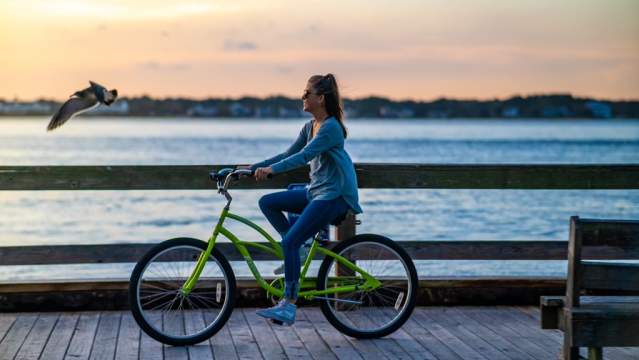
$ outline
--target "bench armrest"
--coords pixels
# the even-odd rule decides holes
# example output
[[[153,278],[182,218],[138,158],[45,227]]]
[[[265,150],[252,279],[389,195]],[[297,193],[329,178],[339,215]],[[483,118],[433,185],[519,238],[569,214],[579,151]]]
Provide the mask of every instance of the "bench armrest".
[[[541,315],[540,320],[542,329],[559,329],[559,316],[561,316],[562,310],[564,306],[564,296],[542,296],[540,299],[540,307]]]
[[[564,305],[564,301],[565,297],[563,296],[542,296],[540,299],[540,303],[542,307],[563,307]]]

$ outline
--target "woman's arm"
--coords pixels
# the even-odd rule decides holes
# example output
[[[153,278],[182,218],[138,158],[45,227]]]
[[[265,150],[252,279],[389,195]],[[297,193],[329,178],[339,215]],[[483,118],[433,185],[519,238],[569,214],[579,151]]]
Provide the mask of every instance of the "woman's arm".
[[[343,143],[344,139],[342,130],[340,126],[337,122],[329,122],[322,125],[311,141],[299,151],[271,165],[274,174],[288,171],[305,165],[312,159],[321,153],[326,151],[339,144]]]
[[[305,124],[302,128],[297,138],[293,144],[284,152],[273,157],[254,164],[250,166],[250,169],[254,171],[260,167],[266,167],[283,159],[289,157],[289,156],[298,152],[303,148],[306,143],[307,136],[306,131],[307,126]]]

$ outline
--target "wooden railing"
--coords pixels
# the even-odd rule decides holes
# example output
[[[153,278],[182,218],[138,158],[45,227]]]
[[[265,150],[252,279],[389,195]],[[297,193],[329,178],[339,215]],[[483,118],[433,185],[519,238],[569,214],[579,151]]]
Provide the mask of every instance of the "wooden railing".
[[[425,241],[403,241],[399,242],[414,260],[567,260],[567,255],[566,241],[487,241],[483,240],[475,241]],[[82,264],[120,263],[137,262],[154,244],[123,243],[125,244],[78,245],[58,245],[18,246],[0,247],[0,265],[25,265]],[[583,255],[590,259],[636,259],[639,254],[612,247],[602,246],[597,248],[589,248]],[[231,261],[243,261],[244,259],[230,242],[218,242],[215,246]],[[278,260],[275,256],[267,252],[255,251],[251,254],[255,261]],[[330,248],[337,242],[331,242]],[[261,245],[269,245],[264,241]]]
[[[355,164],[360,188],[460,189],[609,189],[622,190],[639,189],[639,164],[555,165],[498,165],[492,164],[472,165],[376,164]],[[186,165],[182,166],[0,166],[0,191],[67,190],[154,190],[215,189],[215,185],[208,177],[209,172],[234,165]],[[565,241],[433,241],[425,240],[401,241],[402,245],[415,260],[563,260],[567,258]],[[108,244],[104,245],[67,245],[0,247],[0,265],[136,262],[153,244]],[[235,182],[232,189],[267,189],[284,188],[291,182],[308,182],[308,168],[301,168],[260,183],[248,178]],[[518,285],[528,287],[563,286],[563,279],[503,279],[479,279],[499,287]],[[637,254],[626,254],[613,247],[603,247],[585,255],[595,259],[610,256],[631,258]],[[338,239],[347,237],[355,232],[354,218],[337,228]],[[243,260],[229,243],[218,243],[220,250],[231,260]],[[0,292],[19,292],[22,287],[6,283],[0,285]],[[273,260],[268,253],[254,252],[254,260]],[[441,285],[450,286],[455,279],[439,279]],[[425,286],[435,286],[436,280],[421,279]],[[26,284],[23,291],[37,291],[33,284]],[[459,282],[471,287],[477,285],[461,278]],[[43,292],[55,289],[40,284]]]
[[[402,188],[487,189],[639,189],[639,165],[604,164],[590,165],[496,165],[492,164],[470,165],[382,164],[355,164],[359,188]],[[0,166],[0,190],[146,190],[215,189],[208,177],[209,172],[234,165],[174,165],[170,166]],[[308,182],[308,168],[301,168],[278,176],[268,181],[256,182],[251,179],[244,179],[233,185],[233,189],[263,189],[284,188],[291,182]]]

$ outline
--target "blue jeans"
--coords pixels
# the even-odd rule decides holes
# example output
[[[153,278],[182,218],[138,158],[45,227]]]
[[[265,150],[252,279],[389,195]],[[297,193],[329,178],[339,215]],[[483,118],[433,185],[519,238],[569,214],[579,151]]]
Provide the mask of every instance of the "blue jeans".
[[[330,200],[316,200],[308,201],[305,188],[297,190],[290,190],[273,193],[262,196],[259,201],[259,206],[269,222],[283,238],[281,243],[284,254],[285,274],[285,298],[290,299],[296,299],[299,290],[300,260],[299,249],[306,239],[310,238],[322,228],[343,214],[348,210],[348,206],[342,197]],[[292,226],[290,224],[283,212],[300,213],[299,217]]]

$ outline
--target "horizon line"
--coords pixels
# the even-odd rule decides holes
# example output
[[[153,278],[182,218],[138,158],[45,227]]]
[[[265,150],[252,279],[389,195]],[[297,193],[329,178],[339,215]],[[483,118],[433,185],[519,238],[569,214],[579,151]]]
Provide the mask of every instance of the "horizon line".
[[[474,98],[456,97],[445,95],[441,95],[435,98],[428,99],[424,98],[397,98],[376,94],[354,97],[342,96],[341,100],[357,101],[372,98],[377,98],[389,100],[393,102],[434,102],[440,100],[467,101],[476,101],[480,102],[491,101],[503,101],[518,97],[523,98],[546,96],[570,96],[575,99],[587,99],[599,101],[618,102],[639,102],[639,98],[607,98],[584,95],[574,94],[570,92],[531,92],[526,94],[520,93],[515,93],[511,95],[502,97],[497,96],[482,98]],[[117,96],[120,98],[125,98],[130,99],[147,97],[156,100],[162,101],[174,99],[181,99],[197,101],[204,101],[213,99],[220,100],[239,100],[245,98],[254,98],[260,100],[265,100],[270,98],[281,97],[292,99],[302,98],[298,96],[292,96],[276,93],[264,96],[251,95],[247,94],[239,96],[218,95],[218,96],[211,95],[206,97],[192,97],[181,95],[172,95],[155,97],[151,95],[142,93],[143,94]],[[0,97],[0,101],[27,102],[47,101],[60,102],[65,102],[67,98],[60,99],[43,97],[39,97],[28,99],[22,99],[15,97],[12,99]]]

